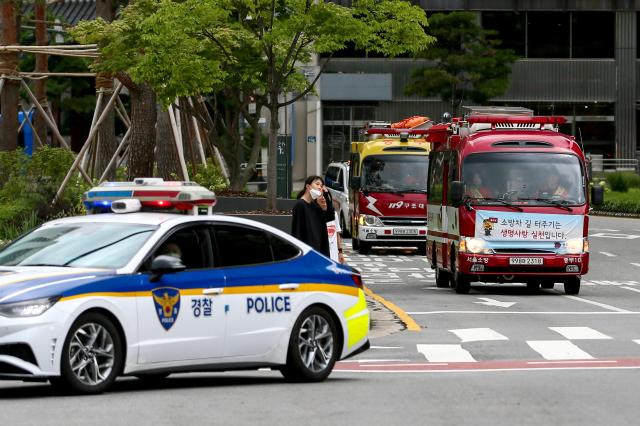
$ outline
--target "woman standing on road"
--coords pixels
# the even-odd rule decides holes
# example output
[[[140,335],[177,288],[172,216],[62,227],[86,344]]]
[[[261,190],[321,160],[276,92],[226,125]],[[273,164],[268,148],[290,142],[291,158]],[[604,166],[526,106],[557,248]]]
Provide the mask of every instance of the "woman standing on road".
[[[330,257],[329,239],[327,229],[327,222],[335,220],[335,212],[331,202],[328,202],[324,189],[324,182],[321,176],[309,176],[305,181],[304,187],[297,196],[298,200],[294,206],[292,212],[292,230],[291,234],[326,256]]]

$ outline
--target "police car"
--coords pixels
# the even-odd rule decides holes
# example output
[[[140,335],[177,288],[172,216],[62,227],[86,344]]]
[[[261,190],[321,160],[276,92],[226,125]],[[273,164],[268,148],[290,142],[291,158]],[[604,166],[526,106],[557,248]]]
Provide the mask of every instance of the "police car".
[[[121,375],[150,379],[162,378],[174,372],[278,368],[287,379],[299,381],[321,381],[329,375],[336,361],[368,349],[369,316],[360,275],[348,266],[337,264],[288,234],[255,221],[222,215],[174,214],[175,209],[195,213],[202,208],[210,210],[215,202],[214,194],[194,184],[142,179],[127,183],[112,183],[97,187],[85,194],[85,204],[90,212],[111,208],[115,213],[70,217],[49,222],[0,249],[0,379],[36,381],[45,380],[76,392],[94,394],[105,390]],[[157,212],[143,212],[150,207]]]

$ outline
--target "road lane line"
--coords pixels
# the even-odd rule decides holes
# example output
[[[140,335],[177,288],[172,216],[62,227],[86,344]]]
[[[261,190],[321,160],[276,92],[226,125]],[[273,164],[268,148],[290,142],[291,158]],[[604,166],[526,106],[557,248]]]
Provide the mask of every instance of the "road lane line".
[[[640,344],[640,339],[636,339],[632,341],[636,343],[639,344]]]
[[[355,360],[348,360],[338,361],[341,363],[367,363],[392,362],[408,362],[411,360],[407,359],[357,359]]]
[[[486,341],[505,340],[509,340],[507,337],[495,331],[490,328],[471,328],[467,329],[462,329],[448,330],[460,338],[462,342]]]
[[[631,287],[622,286],[621,288],[629,290],[636,292],[639,292],[640,294],[640,289],[638,289]]]
[[[417,348],[418,352],[422,353],[429,362],[474,362],[476,361],[467,350],[463,349],[461,345],[457,344],[417,344]]]
[[[559,361],[528,361],[527,364],[534,365],[542,365],[565,364],[604,364],[608,363],[611,364],[611,363],[615,364],[619,362],[615,360],[561,360]]]
[[[611,337],[589,327],[550,327],[548,328],[560,334],[566,338],[570,340],[589,339],[612,339]]]
[[[593,359],[592,356],[582,350],[570,341],[548,341],[525,341],[532,349],[540,354],[544,358],[548,360],[584,360]]]
[[[640,263],[632,263],[630,264],[638,267],[640,267]]]
[[[640,312],[626,311],[619,312],[605,311],[484,311],[478,310],[480,311],[441,311],[407,312],[411,315],[422,315],[445,314],[480,314],[484,315],[488,314],[517,315],[640,315]]]
[[[591,231],[597,231],[614,232],[619,232],[619,230],[615,229],[597,228],[590,228]]]
[[[403,349],[403,347],[393,346],[370,346],[370,349]]]
[[[365,287],[364,290],[366,294],[382,304],[394,313],[405,325],[408,330],[413,331],[420,331],[421,327],[401,308],[389,301],[378,295],[371,290],[367,287]]]
[[[563,297],[582,302],[590,304],[604,308],[612,311],[625,313],[630,311],[624,309],[618,308],[613,306],[598,302],[586,299],[576,296],[564,295]]]
[[[604,255],[608,257],[615,257],[618,255],[610,253],[601,251],[599,252],[597,252]]]

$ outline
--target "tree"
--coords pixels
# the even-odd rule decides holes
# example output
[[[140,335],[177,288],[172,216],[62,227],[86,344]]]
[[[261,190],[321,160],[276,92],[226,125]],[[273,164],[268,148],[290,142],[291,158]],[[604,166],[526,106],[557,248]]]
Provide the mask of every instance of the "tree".
[[[314,54],[336,52],[351,42],[358,48],[393,56],[407,52],[416,53],[434,40],[425,33],[426,17],[422,9],[400,0],[357,0],[351,8],[320,0],[186,0],[182,2],[162,1],[160,7],[148,21],[147,34],[153,33],[158,42],[154,46],[162,46],[167,36],[163,34],[179,27],[183,44],[197,46],[198,50],[181,48],[179,57],[172,57],[172,67],[184,60],[185,73],[181,75],[173,74],[177,81],[162,79],[153,87],[166,99],[172,99],[176,96],[212,91],[216,85],[197,84],[198,73],[188,69],[191,63],[198,64],[211,57],[220,58],[220,72],[228,72],[229,77],[241,81],[243,94],[250,94],[270,111],[268,170],[268,190],[267,209],[274,209],[276,194],[276,148],[278,129],[278,109],[301,99],[312,91],[330,57],[312,81],[305,76],[302,65],[310,62]],[[239,73],[231,73],[225,64],[238,64]],[[286,102],[282,98],[283,93],[293,94]],[[226,22],[222,22],[222,11],[227,11]],[[149,68],[145,74],[153,74],[155,69]],[[220,74],[221,81],[227,76]],[[200,79],[202,83],[213,83]],[[158,48],[155,53],[162,54]]]
[[[512,63],[518,58],[512,50],[499,48],[501,42],[493,37],[498,33],[482,28],[477,22],[474,12],[455,12],[447,14],[437,13],[429,18],[431,34],[437,38],[436,44],[419,56],[433,61],[433,65],[416,70],[412,75],[412,80],[406,89],[406,94],[417,94],[423,96],[440,96],[442,100],[450,102],[454,113],[458,113],[458,109],[466,100],[476,104],[481,104],[493,97],[501,95],[506,91]]]
[[[19,89],[19,80],[4,78],[0,101],[2,108],[2,114],[3,118],[0,122],[0,151],[10,151],[17,148],[18,113]],[[0,0],[0,45],[16,45],[18,40],[18,20],[19,10],[18,3],[14,0]],[[0,75],[4,74],[13,77],[18,77],[18,54],[14,52],[5,52],[0,54]]]

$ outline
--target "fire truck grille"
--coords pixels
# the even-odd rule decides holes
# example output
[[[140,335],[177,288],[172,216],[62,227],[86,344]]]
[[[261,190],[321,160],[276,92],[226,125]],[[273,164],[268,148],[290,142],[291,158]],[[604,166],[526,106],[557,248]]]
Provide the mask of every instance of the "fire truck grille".
[[[380,219],[385,226],[427,226],[427,219],[422,217],[380,217]]]
[[[522,254],[530,254],[534,253],[545,254],[553,254],[556,252],[552,249],[536,249],[516,248],[502,248],[493,250],[497,253]]]

